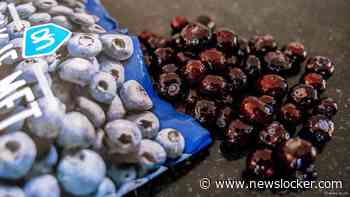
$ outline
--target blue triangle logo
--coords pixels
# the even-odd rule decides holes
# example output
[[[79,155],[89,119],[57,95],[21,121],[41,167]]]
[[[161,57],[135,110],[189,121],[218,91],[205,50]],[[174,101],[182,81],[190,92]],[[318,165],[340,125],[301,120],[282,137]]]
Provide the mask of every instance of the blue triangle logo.
[[[25,30],[24,35],[23,43],[22,56],[25,58],[44,56],[53,54],[58,49],[70,38],[72,34],[69,30],[65,28],[52,23],[35,26],[30,27]]]

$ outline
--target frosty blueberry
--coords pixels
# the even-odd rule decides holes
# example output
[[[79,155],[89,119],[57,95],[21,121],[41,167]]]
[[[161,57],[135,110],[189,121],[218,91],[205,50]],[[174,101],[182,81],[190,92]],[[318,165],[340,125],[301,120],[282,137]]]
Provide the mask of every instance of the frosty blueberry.
[[[32,2],[34,3],[34,4],[38,9],[43,10],[47,10],[52,8],[56,6],[58,6],[58,4],[56,0],[36,0]]]
[[[126,112],[126,110],[119,96],[117,94],[113,99],[109,107],[107,114],[107,118],[110,122],[111,121],[123,118],[125,116]]]
[[[100,40],[98,39],[97,35],[81,33],[74,35],[68,42],[67,47],[67,48],[70,55],[74,57],[79,57],[86,58],[93,57],[100,53],[102,49],[102,44]]]
[[[62,123],[62,128],[58,137],[58,144],[66,149],[79,148],[86,148],[90,146],[94,143],[94,140],[96,135],[94,127],[87,117],[82,114],[78,112],[70,112],[64,116]]]
[[[135,166],[131,165],[112,165],[112,166],[108,168],[107,173],[108,176],[111,177],[111,178],[118,188],[119,187],[125,183],[136,179],[137,177],[137,172]]]
[[[153,139],[156,137],[159,130],[160,124],[159,120],[156,115],[151,112],[143,112],[145,113],[135,114],[126,117],[126,119],[127,119],[137,124],[137,125],[141,131],[142,135],[143,138],[152,139]]]
[[[104,48],[104,52],[110,57],[117,60],[122,60],[120,61],[126,60],[132,56],[134,50],[132,41],[130,37],[125,35],[119,34],[106,34],[101,36],[101,40],[103,44]]]
[[[106,116],[102,108],[96,103],[84,97],[79,97],[77,100],[77,105],[78,109],[77,110],[82,113],[94,124],[95,128],[99,128],[104,124],[106,120]]]
[[[117,86],[113,76],[111,74],[104,72],[98,72],[93,76],[91,82],[90,80],[89,89],[90,95],[97,101],[101,102],[102,103],[110,104],[117,93]]]
[[[162,145],[166,152],[168,157],[172,159],[175,159],[181,156],[184,150],[185,146],[185,140],[183,136],[180,132],[176,130],[171,128],[166,128],[168,129],[164,129],[159,132],[156,139],[157,142]]]
[[[20,4],[16,6],[16,9],[20,17],[20,18],[25,19],[29,18],[30,16],[36,12],[36,7],[33,6],[33,3],[29,2],[31,3]]]
[[[0,185],[0,196],[7,197],[26,197],[26,195],[22,189],[16,186],[12,186]]]
[[[120,86],[121,87],[125,80],[125,70],[123,66],[120,62],[118,62],[104,58],[100,61],[101,71],[106,72],[112,75],[113,76],[119,90]]]
[[[148,171],[156,170],[157,169],[162,165],[165,163],[167,156],[166,152],[162,146],[158,143],[154,141],[146,139],[145,139],[141,141],[140,148],[138,153],[139,161],[139,165],[144,169]]]
[[[24,187],[24,191],[27,197],[48,197],[46,196],[55,197],[60,197],[60,190],[57,179],[54,176],[50,175],[41,175],[43,176],[36,177],[30,180],[26,183]]]
[[[91,15],[87,13],[81,12],[77,12],[70,16],[71,21],[79,25],[86,26],[90,26],[98,22],[98,17]]]
[[[107,178],[106,177],[98,187],[97,191],[94,195],[94,197],[115,197],[112,195],[116,195],[116,187],[114,183],[113,183],[111,179]]]
[[[98,154],[93,151],[86,149],[84,149],[72,155],[68,155],[63,158],[60,162],[57,169],[57,177],[60,183],[66,192],[78,196],[87,195],[91,194],[96,191],[99,185],[101,184],[105,177],[106,171],[106,166],[103,160]]]
[[[116,153],[125,154],[137,151],[139,147],[142,137],[140,129],[138,128],[136,124],[130,121],[119,119],[121,120],[116,120],[108,123],[105,127],[106,135],[106,140],[110,150],[108,151],[111,153]]]
[[[119,93],[120,93],[120,97],[123,102],[123,103],[127,110],[132,111],[143,111],[151,109],[153,107],[153,103],[149,96],[143,87],[137,81],[133,80],[129,80],[124,83]]]
[[[22,132],[15,132],[13,133],[5,134],[0,137],[0,178],[14,180],[18,179],[26,175],[31,168],[37,154],[37,150],[33,141],[28,135]]]

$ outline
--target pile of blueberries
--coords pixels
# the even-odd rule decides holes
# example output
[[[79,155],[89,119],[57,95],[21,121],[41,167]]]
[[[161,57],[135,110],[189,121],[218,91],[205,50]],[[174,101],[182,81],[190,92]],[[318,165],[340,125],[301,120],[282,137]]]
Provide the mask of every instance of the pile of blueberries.
[[[2,130],[0,136],[0,196],[33,197],[85,196],[98,197],[116,197],[118,188],[127,182],[132,181],[158,169],[169,159],[175,159],[181,156],[185,148],[185,140],[180,132],[171,128],[160,129],[160,122],[156,115],[152,113],[153,103],[149,96],[140,83],[134,80],[125,81],[124,65],[133,54],[133,43],[130,36],[114,33],[108,33],[97,23],[99,18],[85,12],[84,1],[70,0],[34,0],[15,4],[21,20],[20,26],[14,24],[7,9],[7,2],[0,2],[0,12],[1,28],[6,28],[8,35],[0,38],[1,46],[14,42],[15,49],[20,51],[25,27],[53,22],[74,31],[70,40],[53,55],[26,59],[19,57],[15,59],[6,58],[2,63],[0,72],[10,74],[18,71],[22,72],[21,79],[27,83],[33,91],[42,112],[41,117],[31,117]],[[0,121],[26,108],[24,101],[18,100],[17,105],[12,108],[0,111]],[[38,68],[43,73],[47,83],[53,92],[54,97],[46,97],[43,91],[42,84],[38,83],[37,72]]]
[[[334,63],[326,57],[320,56],[308,57],[303,44],[299,42],[291,42],[282,47],[278,46],[273,36],[268,34],[255,36],[251,39],[247,39],[228,29],[223,28],[215,29],[215,24],[209,17],[201,16],[193,23],[183,16],[176,16],[171,21],[172,36],[168,37],[158,35],[152,32],[144,31],[138,34],[143,49],[145,62],[149,65],[149,71],[153,78],[154,85],[161,97],[171,102],[178,111],[191,115],[212,132],[212,136],[222,138],[221,151],[226,157],[235,159],[247,154],[247,169],[244,177],[256,179],[292,178],[315,179],[316,175],[314,163],[317,153],[321,152],[323,147],[334,136],[334,125],[332,118],[337,112],[337,103],[331,98],[320,96],[326,90],[326,80],[333,74],[335,67]],[[303,72],[299,82],[293,86],[287,81],[288,77],[297,75]]]

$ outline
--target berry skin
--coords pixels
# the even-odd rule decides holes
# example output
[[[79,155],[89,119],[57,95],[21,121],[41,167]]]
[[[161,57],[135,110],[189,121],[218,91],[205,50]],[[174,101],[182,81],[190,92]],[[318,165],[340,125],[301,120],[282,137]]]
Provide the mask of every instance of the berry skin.
[[[187,18],[183,16],[175,16],[171,21],[170,25],[173,31],[173,33],[176,33],[181,32],[182,29],[189,23]]]
[[[328,79],[333,74],[335,69],[335,65],[329,58],[321,56],[316,56],[311,58],[307,61],[305,69],[306,69],[306,72],[313,72],[317,73],[321,75],[326,79]]]
[[[272,107],[269,105],[263,102],[257,98],[252,96],[247,96],[249,97],[244,98],[242,102],[241,101],[240,111],[241,115],[245,118],[245,120],[254,124],[264,125],[269,123],[272,121],[274,112]]]
[[[241,151],[248,147],[254,138],[255,136],[254,127],[246,123],[239,119],[235,119],[237,120],[232,120],[227,129],[223,140],[222,147],[224,151],[229,153],[234,154]]]
[[[155,170],[162,166],[165,162],[167,158],[167,154],[164,148],[158,143],[154,141],[146,139],[145,139],[141,141],[139,150],[138,155],[139,164],[141,168],[147,170],[145,171],[150,171]]]
[[[259,58],[253,55],[249,55],[243,66],[243,70],[247,75],[250,79],[255,79],[260,75],[261,71],[261,64]]]
[[[276,174],[276,162],[273,157],[273,153],[272,150],[266,149],[259,149],[252,153],[247,156],[247,172],[253,176],[253,178],[260,179],[264,180],[273,178]]]
[[[111,176],[111,178],[118,188],[123,184],[127,182],[129,182],[136,179],[137,177],[137,171],[134,165],[113,165],[109,167],[107,173],[110,178]]]
[[[200,59],[211,71],[224,72],[226,69],[226,62],[225,55],[221,52],[216,49],[210,49],[206,50],[201,53],[200,54]]]
[[[116,193],[116,187],[112,180],[108,178],[105,178],[102,182],[98,187],[97,191],[95,192],[94,197],[113,197],[117,196]]]
[[[151,112],[147,111],[139,114],[135,114],[129,115],[125,118],[135,123],[139,128],[141,132],[143,138],[154,139],[157,135],[159,131],[160,124],[159,120],[156,115]]]
[[[291,138],[283,144],[280,145],[276,150],[276,156],[278,160],[281,164],[281,173],[285,175],[289,175],[294,173],[297,171],[304,171],[312,165],[316,158],[317,152],[315,148],[309,142],[299,138]]]
[[[182,134],[178,131],[174,129],[170,128],[165,128],[167,129],[162,129],[158,134],[156,138],[156,141],[163,147],[167,154],[167,157],[171,159],[175,159],[179,157],[183,154],[185,147],[185,140]]]
[[[0,185],[0,196],[5,197],[26,197],[26,195],[22,189],[16,186],[10,186],[4,185]]]
[[[295,104],[291,103],[286,103],[281,107],[278,115],[281,122],[286,125],[288,126],[292,126],[294,127],[301,123],[302,119],[302,112]]]
[[[169,64],[162,66],[161,71],[161,73],[176,73],[178,71],[178,67],[174,64]]]
[[[118,87],[114,77],[110,74],[105,72],[97,72],[92,78],[89,85],[89,92],[90,94],[96,101],[107,104],[110,104],[115,96],[116,96]]]
[[[232,91],[234,92],[238,92],[246,88],[247,86],[248,78],[246,74],[239,68],[230,68],[228,74],[228,81],[232,87]]]
[[[198,100],[195,105],[193,114],[194,118],[198,120],[201,123],[208,126],[213,124],[214,123],[215,123],[217,107],[215,102],[213,101],[206,100],[202,99],[204,100]]]
[[[233,31],[223,29],[216,32],[215,32],[214,36],[216,43],[216,45],[218,49],[226,54],[232,54],[233,50],[237,48],[238,42],[237,36]]]
[[[322,75],[315,73],[309,73],[305,75],[304,75],[301,80],[301,83],[312,86],[320,93],[326,90],[326,81],[323,77]]]
[[[292,64],[292,69],[290,70],[294,73],[291,74],[296,74],[300,71],[301,65],[305,60],[307,55],[307,53],[303,44],[299,42],[291,42],[283,49],[283,53],[287,56],[288,56]]]
[[[321,99],[320,103],[315,107],[314,112],[315,114],[319,114],[327,116],[329,118],[331,118],[336,115],[336,114],[338,110],[338,106],[335,100],[331,98],[325,98]]]
[[[239,37],[237,41],[238,44],[237,55],[240,59],[245,59],[248,55],[249,54],[251,53],[251,49],[249,45],[249,41],[246,39],[242,37]]]
[[[291,70],[292,66],[292,65],[288,57],[283,53],[279,51],[274,51],[276,52],[268,52],[264,57],[265,68],[266,72],[276,74],[286,74]]]
[[[197,23],[191,23],[184,27],[181,32],[181,36],[184,42],[184,45],[186,49],[193,50],[195,51],[207,46],[212,36],[210,30],[205,26],[201,24]]]
[[[174,60],[174,50],[168,47],[166,48],[157,48],[154,53],[155,57],[156,64],[159,66],[162,66],[173,62]]]
[[[224,107],[220,107],[217,112],[216,126],[220,129],[223,130],[225,130],[228,126],[229,125],[233,115],[233,111],[230,107],[226,106]]]
[[[274,97],[267,95],[263,95],[259,97],[259,101],[260,100],[265,103],[271,106],[274,110],[275,112],[277,108],[277,107],[279,104],[279,103]]]
[[[288,140],[290,137],[287,131],[282,124],[276,121],[275,121],[263,129],[259,132],[259,142],[263,145],[270,147],[275,147],[284,142]]]
[[[159,82],[159,91],[162,96],[167,99],[172,100],[179,100],[183,95],[184,89],[184,85],[182,80],[178,74],[174,73],[164,73],[160,75]]]
[[[303,84],[298,84],[292,88],[289,96],[291,101],[301,108],[309,108],[311,107],[317,102],[318,98],[318,94],[316,90],[312,86]]]
[[[222,95],[226,92],[227,92],[229,88],[227,83],[225,79],[223,77],[216,75],[208,75],[201,81],[200,86],[200,92],[204,94],[204,95],[213,96],[217,95],[218,96]]]
[[[257,84],[258,91],[262,94],[270,95],[271,96],[279,100],[282,100],[288,90],[288,84],[287,80],[283,78],[278,75],[272,74],[262,76],[258,81]]]
[[[188,84],[193,85],[197,84],[204,76],[205,75],[207,71],[206,67],[201,61],[197,60],[191,60],[187,62],[187,63],[183,68],[183,72],[182,72],[184,77],[187,81]]]
[[[140,111],[144,111],[152,109],[153,105],[153,102],[148,94],[142,85],[138,82],[134,80],[130,80],[125,82],[124,83],[119,92],[120,97],[125,107],[128,111],[136,111],[134,112]]]
[[[54,176],[50,175],[41,175],[43,176],[36,177],[30,180],[25,184],[24,188],[24,192],[25,192],[27,197],[48,197],[46,196],[55,197],[60,197],[60,188],[57,180]]]
[[[250,44],[252,51],[258,55],[263,55],[268,52],[271,51],[275,51],[277,48],[277,44],[275,41],[273,36],[268,34],[264,34],[266,35],[262,35],[254,36],[253,38],[250,42]]]
[[[310,117],[304,127],[300,133],[301,138],[311,142],[312,144],[320,150],[322,150],[326,143],[329,142],[334,135],[335,130],[334,126],[334,122],[325,116],[323,115],[315,115]]]

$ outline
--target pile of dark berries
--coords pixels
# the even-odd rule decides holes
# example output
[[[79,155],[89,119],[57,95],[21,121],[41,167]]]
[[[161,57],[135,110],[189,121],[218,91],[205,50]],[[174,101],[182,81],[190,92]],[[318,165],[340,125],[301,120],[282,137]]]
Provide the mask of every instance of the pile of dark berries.
[[[162,36],[146,31],[139,33],[145,60],[154,81],[154,85],[161,97],[173,104],[178,111],[191,115],[212,132],[212,136],[217,136],[223,138],[221,148],[225,156],[236,157],[248,152],[246,173],[248,177],[270,179],[285,177],[301,177],[305,179],[315,179],[315,171],[313,163],[317,155],[334,134],[334,125],[332,118],[337,112],[337,104],[333,99],[321,96],[326,88],[326,81],[333,74],[335,65],[328,57],[318,56],[308,57],[303,44],[299,42],[291,42],[282,47],[278,46],[274,37],[268,34],[255,36],[249,40],[228,29],[215,29],[215,23],[207,17],[200,16],[195,23],[182,16],[177,16],[171,20],[172,35],[168,37]],[[286,78],[297,75],[303,70],[299,83],[293,85],[288,82]]]

